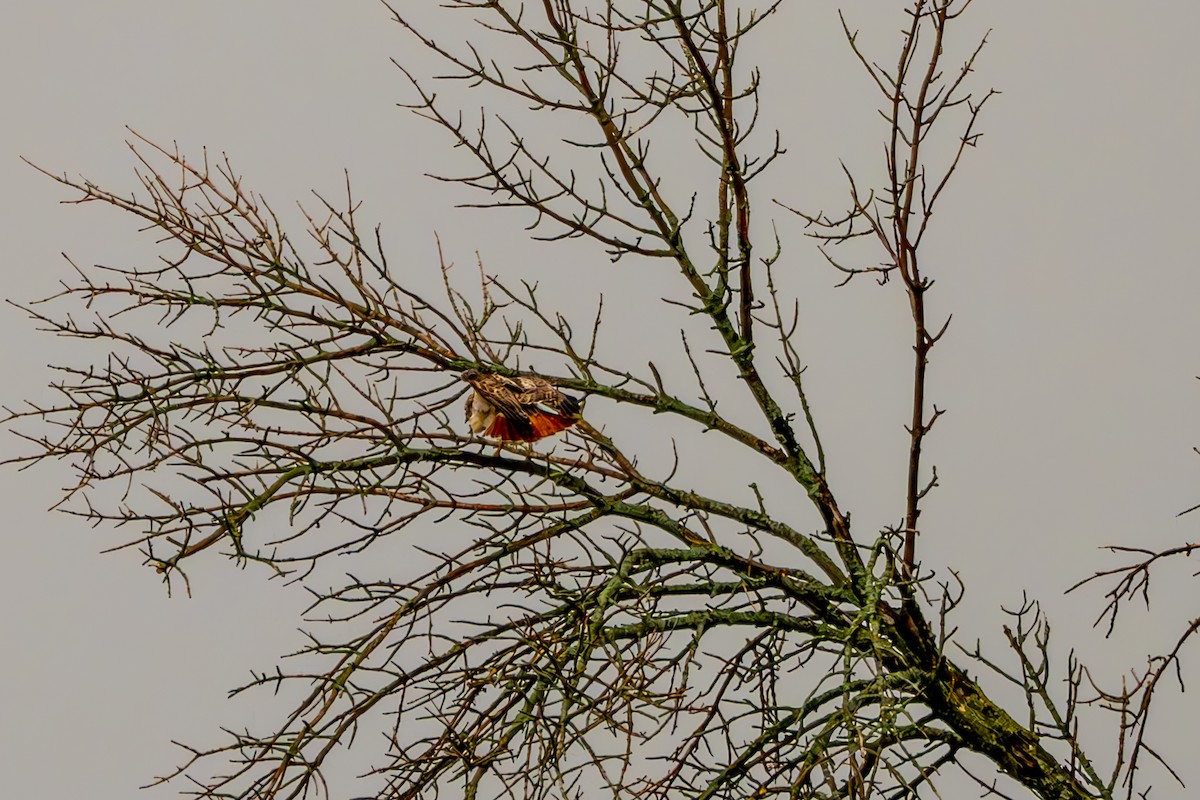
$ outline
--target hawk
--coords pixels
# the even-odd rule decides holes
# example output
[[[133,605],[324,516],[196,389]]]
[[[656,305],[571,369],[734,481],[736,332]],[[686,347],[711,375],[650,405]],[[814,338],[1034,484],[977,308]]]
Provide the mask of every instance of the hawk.
[[[475,370],[468,370],[459,376],[474,389],[466,401],[466,419],[473,433],[503,440],[535,441],[566,429],[577,422],[580,409],[579,400],[560,392],[549,380],[531,375],[509,376],[482,373]]]

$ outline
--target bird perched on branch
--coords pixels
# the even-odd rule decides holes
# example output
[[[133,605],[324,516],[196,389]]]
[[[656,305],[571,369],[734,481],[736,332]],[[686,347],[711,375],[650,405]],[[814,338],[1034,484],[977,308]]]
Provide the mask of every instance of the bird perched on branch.
[[[507,376],[468,370],[459,376],[474,389],[466,401],[466,420],[474,433],[502,440],[535,441],[561,431],[575,424],[579,418],[580,405],[578,400],[561,392],[549,380],[531,375]]]

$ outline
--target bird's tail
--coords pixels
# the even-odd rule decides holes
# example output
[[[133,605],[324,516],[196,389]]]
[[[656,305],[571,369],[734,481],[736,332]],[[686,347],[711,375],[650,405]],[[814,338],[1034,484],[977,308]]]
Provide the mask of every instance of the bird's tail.
[[[574,425],[578,419],[573,416],[566,416],[535,409],[530,412],[528,418],[529,425],[517,425],[503,415],[498,415],[486,435],[503,440],[534,441],[550,436]]]

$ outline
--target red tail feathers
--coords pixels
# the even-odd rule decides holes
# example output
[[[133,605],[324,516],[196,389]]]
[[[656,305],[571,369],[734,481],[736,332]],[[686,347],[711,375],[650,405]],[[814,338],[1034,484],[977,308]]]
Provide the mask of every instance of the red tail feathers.
[[[502,414],[498,414],[486,435],[503,440],[535,441],[557,433],[575,424],[575,417],[562,416],[532,408],[529,413],[529,426],[515,424]]]

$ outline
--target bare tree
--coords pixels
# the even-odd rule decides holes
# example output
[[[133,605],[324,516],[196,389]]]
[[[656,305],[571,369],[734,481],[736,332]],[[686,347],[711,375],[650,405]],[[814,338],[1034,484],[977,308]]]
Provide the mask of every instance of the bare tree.
[[[170,778],[200,797],[293,798],[323,792],[326,759],[362,731],[387,731],[388,746],[377,762],[378,797],[701,797],[936,797],[943,774],[960,772],[987,789],[1048,798],[1131,797],[1138,791],[1148,683],[1112,694],[1093,687],[1079,662],[1051,668],[1048,627],[1033,603],[1015,611],[1006,658],[958,646],[947,618],[962,594],[921,566],[920,512],[938,474],[923,462],[924,445],[942,412],[927,395],[929,355],[948,327],[927,305],[934,273],[920,257],[936,209],[978,133],[979,114],[994,93],[971,85],[981,39],[953,63],[945,55],[970,0],[914,0],[905,8],[898,53],[867,53],[848,18],[843,32],[881,98],[882,169],[862,175],[848,168],[845,213],[808,212],[756,191],[755,178],[782,167],[779,135],[760,132],[760,74],[749,67],[755,32],[778,9],[724,1],[446,0],[472,38],[454,46],[428,33],[399,5],[393,19],[446,67],[442,78],[515,101],[516,112],[469,122],[406,63],[415,114],[435,122],[477,167],[456,180],[488,206],[525,208],[535,237],[585,239],[609,260],[675,276],[667,310],[678,315],[679,340],[661,345],[684,369],[602,347],[606,311],[571,320],[530,286],[485,273],[467,281],[444,257],[435,291],[386,256],[382,231],[365,223],[351,191],[308,212],[306,236],[294,236],[224,158],[194,157],[134,135],[141,187],[130,195],[50,172],[81,203],[100,202],[130,213],[160,237],[165,254],[157,265],[86,267],[52,303],[27,307],[45,330],[95,342],[109,355],[101,366],[62,366],[58,404],[17,410],[8,419],[35,447],[20,463],[66,458],[79,473],[63,508],[134,531],[129,540],[172,588],[186,582],[190,560],[219,553],[312,586],[314,573],[335,554],[420,552],[383,578],[358,578],[316,595],[304,668],[255,676],[250,685],[299,692],[277,726],[195,749]],[[856,531],[829,474],[797,331],[802,307],[791,286],[779,231],[791,225],[813,238],[843,282],[869,275],[911,309],[912,369],[903,506],[892,529]],[[512,377],[535,374],[587,402],[581,420],[549,448],[477,437],[462,422],[465,370]],[[673,466],[643,448],[620,420],[657,413],[681,431]],[[688,483],[687,460],[708,457],[753,465],[749,481],[703,492]],[[1114,711],[1111,747],[1090,758],[1078,731],[1087,706]],[[1024,701],[1014,717],[968,669],[1019,691]],[[659,165],[685,142],[704,168],[679,177]],[[451,547],[429,534],[455,519],[472,527],[476,539]],[[549,130],[559,149],[538,149]]]

